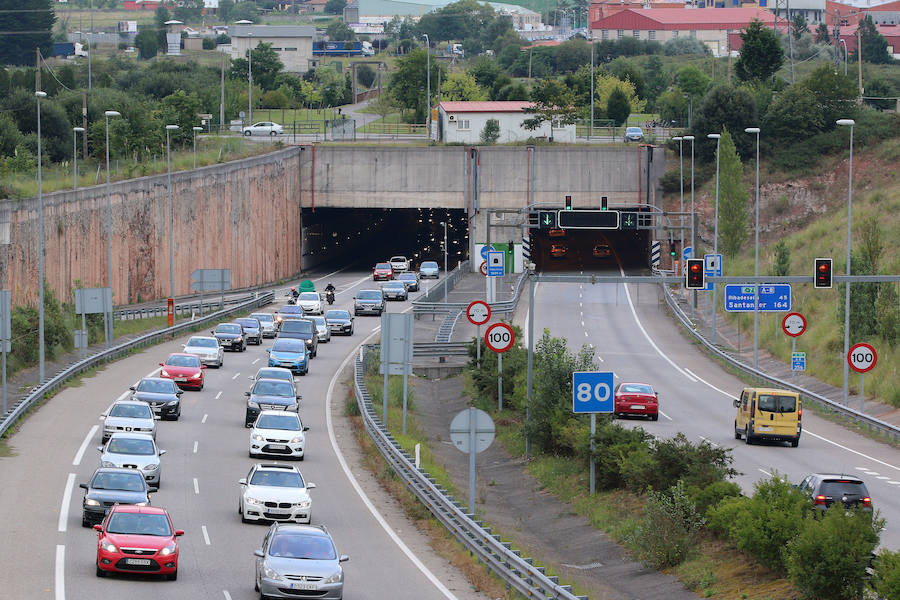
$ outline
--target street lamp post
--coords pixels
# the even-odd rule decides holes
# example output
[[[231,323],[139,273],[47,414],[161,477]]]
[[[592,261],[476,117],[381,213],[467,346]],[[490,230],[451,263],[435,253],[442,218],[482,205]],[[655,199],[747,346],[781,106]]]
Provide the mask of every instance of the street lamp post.
[[[694,136],[683,136],[683,140],[691,142],[691,239],[692,257],[698,256],[695,241],[695,235],[694,231],[695,225],[694,200]],[[696,290],[692,290],[691,309],[691,314],[692,320],[694,315],[694,310],[696,302]]]
[[[170,149],[170,132],[181,128],[177,125],[166,125],[167,163],[167,186],[168,198],[169,220],[169,241],[170,283],[170,297],[174,300],[175,296],[174,291],[174,214],[171,187],[171,172]],[[173,325],[175,315],[173,310]]]
[[[204,130],[202,127],[195,126],[192,128],[193,132],[193,168],[196,169],[196,138],[197,132]]]
[[[86,130],[82,127],[73,127],[73,170],[74,174],[73,179],[73,189],[77,189],[78,185],[78,181],[77,179],[78,175],[77,166],[77,142],[78,134],[83,132]]]
[[[590,94],[590,121],[588,135],[589,142],[593,134],[594,114],[594,86],[595,88],[594,78],[595,50],[593,36],[590,37],[591,51],[591,72],[590,83],[591,87]]]
[[[248,43],[248,121],[248,125],[253,125],[252,110],[252,38],[252,31],[248,35],[249,42]]]
[[[448,252],[448,222],[445,221],[442,223],[444,227],[444,276],[445,280],[444,285],[444,304],[448,303],[447,302],[447,296],[448,292],[447,285]]]
[[[122,116],[118,111],[105,111],[106,137],[105,151],[106,165],[106,186],[107,208],[107,286],[112,290],[112,262],[111,239],[112,235],[111,222],[110,176],[109,163],[109,118]],[[113,328],[111,306],[109,306],[110,312],[105,314],[106,323],[105,332],[105,341],[108,348],[113,338]]]
[[[852,221],[852,188],[853,128],[856,122],[852,119],[841,119],[836,121],[838,125],[850,127],[850,136],[849,146],[850,152],[848,176],[848,216],[846,262],[846,275],[851,275],[851,243]],[[843,379],[843,401],[846,406],[849,399],[849,367],[846,358],[849,352],[850,304],[850,282],[848,281],[845,288],[844,342]]]
[[[844,74],[846,77],[847,73],[847,47],[846,42],[844,39],[840,39],[840,42],[843,47],[844,51]]]
[[[430,42],[428,34],[422,34],[426,42],[426,66],[427,78],[426,101],[426,129],[429,141],[431,138],[431,130],[430,107]]]
[[[42,175],[41,126],[41,114],[40,101],[47,96],[46,92],[36,90],[35,94],[37,105],[37,136],[38,210],[38,231],[39,303],[39,382],[43,382],[45,378],[45,347],[44,324],[44,238],[43,215],[42,182]]]
[[[759,174],[759,150],[760,128],[756,127],[745,128],[745,133],[756,134],[756,195],[755,218],[755,253],[754,276],[759,277],[759,207],[760,203],[759,198],[760,193]],[[759,287],[758,283],[754,287],[754,321],[753,354],[754,368],[758,369],[758,305]]]
[[[714,254],[718,254],[718,224],[719,202],[719,157],[720,141],[721,135],[717,133],[712,133],[707,135],[708,139],[716,139],[716,183],[715,206],[714,239]],[[712,331],[713,343],[715,343],[716,331],[717,286],[713,284],[712,326]]]
[[[680,174],[680,211],[681,215],[680,220],[682,225],[681,232],[681,245],[682,253],[684,250],[684,231],[683,224],[684,202],[683,168],[683,141],[684,139],[681,135],[671,138],[679,143]],[[676,277],[677,273],[675,273]]]

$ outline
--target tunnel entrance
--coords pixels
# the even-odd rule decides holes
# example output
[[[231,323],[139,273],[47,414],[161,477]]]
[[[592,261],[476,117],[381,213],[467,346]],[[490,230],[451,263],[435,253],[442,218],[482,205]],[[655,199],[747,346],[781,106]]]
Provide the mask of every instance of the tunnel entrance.
[[[650,230],[605,230],[569,229],[533,230],[531,232],[532,260],[541,272],[569,272],[574,271],[595,272],[618,271],[620,261],[624,270],[640,270],[648,268]]]

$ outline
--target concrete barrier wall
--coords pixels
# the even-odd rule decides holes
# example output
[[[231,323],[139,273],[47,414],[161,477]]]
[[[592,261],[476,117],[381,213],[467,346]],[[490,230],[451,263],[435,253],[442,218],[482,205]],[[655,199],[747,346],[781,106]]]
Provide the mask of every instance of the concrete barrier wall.
[[[176,295],[189,294],[190,273],[197,268],[230,268],[232,288],[247,287],[284,278],[300,272],[299,152],[296,147],[261,156],[172,174],[172,191],[174,214],[174,279]],[[110,189],[112,224],[112,283],[114,304],[119,305],[168,297],[170,292],[169,261],[169,221],[167,179],[165,174],[112,183]],[[106,185],[44,194],[45,277],[51,289],[62,299],[71,301],[73,287],[105,287],[107,278]],[[0,277],[4,288],[12,291],[13,304],[36,303],[38,266],[37,221],[37,198],[0,202],[0,212],[10,211],[10,234],[7,246],[0,246]]]

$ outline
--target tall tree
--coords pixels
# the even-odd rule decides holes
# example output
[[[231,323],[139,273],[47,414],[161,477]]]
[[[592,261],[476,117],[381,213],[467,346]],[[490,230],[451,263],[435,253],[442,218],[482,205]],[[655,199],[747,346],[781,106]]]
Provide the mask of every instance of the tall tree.
[[[427,57],[424,49],[416,49],[409,52],[407,56],[396,59],[396,69],[392,76],[388,85],[388,89],[401,107],[414,110],[416,122],[421,123],[425,122],[426,110],[425,98],[427,83]],[[439,77],[444,80],[446,67],[436,61],[431,61],[431,87],[432,95],[436,94],[436,84]]]
[[[723,247],[725,254],[732,258],[736,256],[749,236],[748,228],[749,214],[749,197],[747,189],[742,180],[743,168],[732,137],[728,130],[724,129],[721,133],[719,167],[720,172],[719,213],[721,247]]]
[[[712,80],[702,70],[693,65],[682,67],[678,72],[676,78],[678,86],[682,90],[695,100],[702,97],[706,92]]]
[[[861,48],[856,52],[862,51],[862,60],[875,64],[887,64],[893,62],[893,58],[888,51],[888,45],[887,41],[878,31],[872,19],[871,15],[867,15],[859,24],[861,41]]]
[[[811,73],[801,84],[813,92],[822,111],[823,123],[823,129],[827,131],[836,128],[836,119],[847,118],[853,118],[857,110],[856,100],[858,96],[858,88],[852,79],[838,72],[830,65],[823,65]]]
[[[17,65],[35,65],[35,49],[40,48],[42,56],[48,57],[52,52],[52,29],[56,19],[51,0],[32,0],[23,3],[23,0],[0,0],[0,39],[0,64]],[[28,7],[28,11],[22,11],[23,7]]]
[[[829,32],[828,27],[825,23],[821,23],[816,27],[815,40],[815,44],[831,44],[831,37]]]
[[[171,19],[171,15],[168,9],[164,4],[160,4],[155,11],[154,17],[155,31],[157,39],[157,46],[159,50],[165,50],[167,47],[167,37],[166,39],[167,26],[164,24]]]
[[[746,127],[758,126],[757,106],[751,94],[745,88],[736,88],[726,84],[719,84],[711,89],[704,97],[699,107],[695,104],[691,132],[697,139],[697,154],[704,160],[711,160],[715,149],[715,143],[707,143],[707,133],[721,132],[725,129],[742,132]],[[741,156],[749,156],[755,149],[755,142],[750,136],[742,135],[737,141],[738,149]]]
[[[253,82],[266,90],[273,89],[275,79],[284,66],[281,62],[271,43],[259,42],[257,46],[252,49],[253,75]],[[243,58],[232,59],[231,77],[244,80],[248,78],[249,65],[248,60]]]
[[[735,74],[743,81],[766,81],[771,80],[784,61],[784,52],[774,31],[763,26],[761,21],[754,19],[740,35],[743,43],[740,51],[740,55],[735,65]]]
[[[808,23],[805,17],[802,13],[797,13],[794,17],[791,24],[792,33],[795,40],[800,40],[803,34],[809,32],[809,28]]]
[[[615,88],[611,93],[608,98],[606,106],[606,112],[607,118],[612,119],[617,127],[624,124],[631,113],[632,108],[628,98],[621,88]]]
[[[526,129],[533,130],[539,129],[544,121],[550,121],[555,124],[567,125],[574,123],[577,116],[577,111],[574,105],[574,93],[560,81],[553,79],[541,79],[532,91],[533,106],[526,108],[525,112],[534,116],[525,119],[522,124]]]

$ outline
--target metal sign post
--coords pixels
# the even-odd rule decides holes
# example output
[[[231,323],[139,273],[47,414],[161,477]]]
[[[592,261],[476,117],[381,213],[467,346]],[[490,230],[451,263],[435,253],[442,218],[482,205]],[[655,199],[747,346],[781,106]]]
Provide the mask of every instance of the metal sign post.
[[[614,412],[614,399],[613,395],[614,373],[610,372],[582,371],[572,373],[573,414],[590,414],[591,445],[590,476],[590,495],[595,494],[595,461],[593,456],[595,448],[594,436],[596,431],[596,413],[610,414]]]
[[[476,325],[476,366],[480,369],[480,340],[481,336],[480,331],[480,326],[489,321],[491,314],[490,306],[487,303],[477,300],[470,303],[467,308],[467,318],[471,323]]]
[[[471,515],[475,516],[475,498],[476,480],[475,455],[487,449],[494,439],[495,427],[493,420],[487,413],[476,408],[471,407],[456,414],[450,424],[450,438],[454,445],[461,451],[469,455],[469,511]]]
[[[3,289],[0,293],[0,354],[2,354],[2,407],[3,411],[1,414],[6,414],[7,410],[7,384],[6,380],[7,372],[7,354],[10,350],[11,342],[11,292]]]
[[[387,428],[388,384],[389,375],[403,375],[403,433],[406,434],[407,393],[408,377],[412,367],[413,345],[414,336],[413,327],[413,315],[409,313],[382,313],[381,360],[380,370],[384,373],[383,404],[383,424]]]
[[[513,329],[505,323],[495,323],[486,329],[485,338],[486,346],[497,354],[498,360],[498,407],[501,411],[503,407],[502,384],[502,353],[507,351],[513,346],[515,339],[515,335]]]

